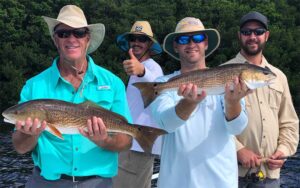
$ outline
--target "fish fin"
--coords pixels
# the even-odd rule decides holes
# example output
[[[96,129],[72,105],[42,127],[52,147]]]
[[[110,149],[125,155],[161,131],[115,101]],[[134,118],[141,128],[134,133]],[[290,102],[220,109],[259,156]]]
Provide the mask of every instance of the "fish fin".
[[[138,125],[134,124],[133,126],[137,126],[138,128],[137,127],[138,132],[135,138],[136,140],[142,148],[143,149],[145,153],[151,153],[153,145],[158,136],[165,134],[167,134],[168,133],[164,130],[156,128],[146,126]]]
[[[84,107],[87,108],[90,106],[92,107],[96,107],[99,108],[99,105],[98,105],[91,101],[86,101],[84,102],[79,104],[79,105]]]
[[[157,82],[137,82],[132,84],[139,89],[143,100],[144,105],[145,109],[157,96],[157,92],[155,90],[155,86],[160,83]]]
[[[61,139],[64,140],[64,138],[63,138],[61,133],[53,124],[49,123],[47,123],[48,128],[49,126],[50,132],[51,133]]]
[[[115,117],[113,118],[120,119],[125,122],[128,123],[128,120],[126,118],[119,114],[104,108],[95,103],[91,101],[85,101],[85,102],[78,104],[78,105],[82,107],[86,110],[87,110],[92,107],[94,108],[92,109],[99,112],[99,117],[104,116],[102,115],[106,113],[106,112],[113,116]],[[93,114],[97,116],[97,113]]]
[[[247,87],[252,90],[255,89],[257,88],[251,84],[251,83],[246,80],[243,80]]]

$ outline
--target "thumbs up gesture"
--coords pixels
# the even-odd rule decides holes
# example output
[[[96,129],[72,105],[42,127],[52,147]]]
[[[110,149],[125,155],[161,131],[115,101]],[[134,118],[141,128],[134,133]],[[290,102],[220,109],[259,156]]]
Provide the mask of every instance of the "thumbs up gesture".
[[[133,53],[132,48],[130,48],[128,52],[129,53],[130,59],[123,61],[123,67],[127,75],[132,75],[143,76],[145,72],[145,68],[143,64],[137,59]]]

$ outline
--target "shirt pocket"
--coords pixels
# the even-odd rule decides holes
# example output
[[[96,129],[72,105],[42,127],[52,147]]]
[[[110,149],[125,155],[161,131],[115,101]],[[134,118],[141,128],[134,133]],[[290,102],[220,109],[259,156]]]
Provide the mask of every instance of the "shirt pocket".
[[[98,91],[93,93],[87,96],[86,95],[86,100],[93,101],[91,102],[95,103],[100,106],[104,108],[109,110],[112,107],[114,98],[114,92],[111,90],[100,90]]]
[[[269,88],[269,104],[272,109],[278,110],[280,106],[281,100],[283,94],[283,90],[284,90],[282,86],[277,84],[272,84],[268,86]]]

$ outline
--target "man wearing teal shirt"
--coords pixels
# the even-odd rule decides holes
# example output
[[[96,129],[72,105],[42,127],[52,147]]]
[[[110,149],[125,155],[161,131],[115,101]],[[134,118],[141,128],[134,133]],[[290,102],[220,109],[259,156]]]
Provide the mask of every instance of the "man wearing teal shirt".
[[[119,78],[107,70],[95,64],[92,58],[88,55],[97,49],[103,40],[105,30],[103,24],[96,24],[88,25],[83,12],[79,7],[72,5],[67,5],[61,9],[57,19],[47,17],[43,17],[47,23],[49,28],[50,34],[59,53],[59,57],[54,60],[52,66],[36,76],[27,81],[21,92],[21,103],[29,100],[46,98],[51,99],[57,99],[75,103],[81,103],[85,101],[91,101],[96,104],[121,115],[131,122],[131,118],[127,104],[124,84]],[[32,151],[32,156],[35,167],[32,177],[27,182],[26,187],[34,188],[41,187],[102,187],[107,188],[112,186],[112,182],[111,178],[117,174],[118,158],[117,152],[130,148],[131,144],[131,137],[124,134],[116,134],[112,136],[108,135],[105,125],[100,117],[91,117],[87,122],[88,130],[78,129],[81,134],[73,135],[64,135],[64,140],[59,139],[47,131],[43,131],[48,123],[44,121],[40,123],[36,117],[29,117],[26,122],[16,122],[16,130],[13,134],[13,143],[17,152],[24,153]]]

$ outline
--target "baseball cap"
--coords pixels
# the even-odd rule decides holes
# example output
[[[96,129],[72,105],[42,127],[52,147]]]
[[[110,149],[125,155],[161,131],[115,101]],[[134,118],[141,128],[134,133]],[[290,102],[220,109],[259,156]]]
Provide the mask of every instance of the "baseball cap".
[[[261,23],[265,28],[266,29],[268,29],[268,19],[262,14],[258,12],[254,11],[250,12],[243,16],[240,21],[240,28],[242,28],[244,24],[245,24],[250,21],[257,21]]]

